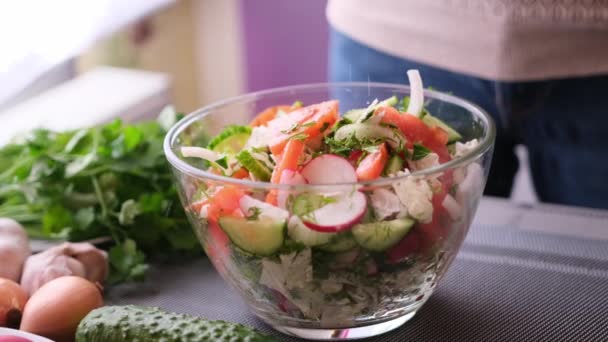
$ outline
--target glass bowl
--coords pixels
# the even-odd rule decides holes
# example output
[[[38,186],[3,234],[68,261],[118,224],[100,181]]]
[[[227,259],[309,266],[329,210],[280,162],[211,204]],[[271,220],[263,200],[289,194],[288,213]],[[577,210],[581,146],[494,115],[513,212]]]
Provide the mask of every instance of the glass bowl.
[[[382,100],[396,95],[400,98],[409,94],[409,86],[375,83],[332,83],[292,86],[253,93],[218,102],[200,109],[181,120],[168,132],[164,146],[165,154],[173,169],[181,200],[200,243],[218,272],[243,298],[253,313],[277,330],[287,334],[308,339],[329,340],[357,339],[377,335],[395,329],[413,317],[428,299],[455,257],[466,235],[482,195],[490,164],[495,134],[494,124],[488,114],[474,104],[451,95],[425,90],[425,109],[454,128],[463,136],[463,141],[477,140],[464,155],[443,164],[409,174],[400,174],[365,182],[315,185],[274,184],[226,177],[205,171],[205,161],[181,157],[179,150],[182,146],[205,146],[206,142],[229,124],[246,125],[255,114],[267,107],[301,101],[306,105],[334,99],[340,100],[340,113],[367,106],[376,99]],[[357,222],[364,222],[366,227],[356,241],[354,228],[350,227],[341,233],[317,233],[308,239],[307,247],[295,241],[298,235],[298,222],[292,222],[292,216],[280,227],[269,225],[267,229],[277,231],[275,235],[260,237],[246,224],[236,227],[242,238],[257,242],[260,252],[248,253],[234,244],[222,230],[228,226],[227,220],[217,222],[205,218],[200,205],[210,193],[226,187],[237,188],[262,201],[270,191],[284,199],[284,206],[293,216],[297,199],[327,196],[357,196],[368,201],[367,209]],[[380,204],[371,205],[370,199],[386,190],[412,188],[412,184],[432,188],[432,215],[411,225],[410,217],[419,205],[413,202],[387,217]],[[360,237],[382,235],[388,218],[408,229],[406,235],[391,236],[390,248],[386,248],[387,243],[362,247]],[[335,204],[335,212],[348,211],[346,207]]]

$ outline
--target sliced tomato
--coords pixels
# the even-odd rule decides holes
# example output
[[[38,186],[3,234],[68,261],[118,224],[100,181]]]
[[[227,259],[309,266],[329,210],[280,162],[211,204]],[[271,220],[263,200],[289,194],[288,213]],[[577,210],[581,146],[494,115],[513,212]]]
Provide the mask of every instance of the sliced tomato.
[[[394,246],[387,251],[386,254],[389,262],[394,264],[402,261],[406,258],[418,252],[420,245],[420,233],[415,230],[412,230],[399,242]]]
[[[269,122],[274,119],[279,111],[288,112],[291,110],[291,106],[285,105],[276,106],[270,107],[257,114],[255,118],[250,122],[250,126],[254,127],[259,126],[264,126]]]
[[[396,126],[405,136],[407,140],[406,146],[411,149],[415,143],[421,144],[431,150],[439,156],[439,161],[442,163],[449,161],[451,158],[447,149],[447,133],[438,127],[432,128],[426,125],[422,120],[415,116],[405,113],[401,113],[396,109],[389,106],[378,108],[374,114],[382,116],[381,122]]]
[[[190,208],[198,215],[203,206],[208,203],[208,200],[206,199],[202,200],[200,200],[195,202],[190,205]]]
[[[286,145],[283,154],[279,157],[276,165],[273,171],[271,179],[271,183],[277,184],[280,183],[281,176],[284,170],[297,171],[299,161],[304,153],[304,151],[306,146],[304,142],[299,140],[289,140]],[[266,197],[266,202],[277,205],[277,190],[271,190]]]
[[[441,128],[436,126],[437,127],[431,127],[431,131],[437,141],[443,145],[447,145],[449,140],[449,137],[447,132]]]
[[[347,159],[352,165],[356,167],[358,163],[359,160],[363,154],[363,151],[361,150],[353,150],[349,155]]]
[[[362,159],[356,170],[357,179],[361,181],[367,181],[379,178],[381,175],[389,158],[387,149],[384,142],[378,147],[378,151],[371,153]]]
[[[231,177],[234,178],[239,179],[243,179],[249,177],[249,173],[246,169],[242,168],[239,169],[233,173]]]
[[[237,216],[242,217],[243,215],[240,209],[239,201],[246,193],[242,190],[233,186],[226,186],[217,192],[208,200],[209,206],[207,212],[207,225],[208,232],[207,251],[208,255],[220,273],[225,270],[224,265],[227,256],[230,252],[229,245],[229,238],[219,226],[218,222],[219,216]]]
[[[297,139],[292,138],[297,135],[298,139],[305,142],[314,141],[317,136],[325,134],[330,131],[331,126],[339,119],[338,106],[338,101],[329,101],[297,109],[291,112],[288,117],[274,119],[277,120],[284,120],[297,123],[293,130],[275,132],[275,137],[270,141],[269,145],[271,152],[275,155],[281,155],[288,141]],[[268,122],[268,127],[283,127],[280,121]]]
[[[210,260],[221,275],[225,274],[226,270],[225,264],[230,252],[230,239],[220,227],[217,221],[209,220],[208,219],[206,252]]]
[[[448,231],[448,223],[446,222],[447,212],[443,205],[443,201],[448,192],[442,191],[441,192],[434,194],[432,199],[433,209],[433,216],[430,223],[418,223],[415,228],[420,233],[421,239],[421,252],[427,252],[443,239],[447,237]]]
[[[231,215],[240,208],[239,202],[241,198],[245,193],[243,190],[233,186],[225,186],[213,195],[213,197],[209,199],[209,207],[207,212],[209,221],[217,222],[220,216]]]
[[[271,182],[276,184],[279,183],[282,171],[288,169],[295,171],[298,167],[298,163],[304,152],[306,146],[303,141],[297,140],[289,140],[286,144],[285,148],[281,156],[279,161],[275,167],[272,175]]]

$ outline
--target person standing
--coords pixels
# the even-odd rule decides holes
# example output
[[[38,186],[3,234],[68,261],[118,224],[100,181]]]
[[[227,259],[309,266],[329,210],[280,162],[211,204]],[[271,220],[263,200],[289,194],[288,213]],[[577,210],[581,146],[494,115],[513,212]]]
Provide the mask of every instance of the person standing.
[[[329,76],[331,81],[366,81],[404,83],[406,69],[419,69],[427,86],[465,98],[481,106],[495,118],[498,133],[486,194],[507,197],[511,192],[518,163],[514,150],[515,144],[524,144],[528,149],[533,181],[540,200],[571,205],[608,208],[608,1],[566,0],[543,1],[469,0],[329,0],[326,14],[331,27],[330,39]]]

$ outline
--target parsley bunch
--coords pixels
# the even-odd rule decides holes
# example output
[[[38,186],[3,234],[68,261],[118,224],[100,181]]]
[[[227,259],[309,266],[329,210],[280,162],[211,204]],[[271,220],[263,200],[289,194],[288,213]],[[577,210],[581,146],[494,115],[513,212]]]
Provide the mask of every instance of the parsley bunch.
[[[162,146],[166,130],[177,118],[177,114],[165,112],[162,120],[129,125],[116,121],[102,126],[60,133],[40,129],[0,149],[0,217],[10,217],[22,223],[31,237],[49,239],[62,239],[77,241],[108,237],[114,242],[109,254],[111,268],[110,283],[142,279],[147,268],[146,256],[172,256],[200,252],[200,248],[179,202],[169,167],[165,159]]]

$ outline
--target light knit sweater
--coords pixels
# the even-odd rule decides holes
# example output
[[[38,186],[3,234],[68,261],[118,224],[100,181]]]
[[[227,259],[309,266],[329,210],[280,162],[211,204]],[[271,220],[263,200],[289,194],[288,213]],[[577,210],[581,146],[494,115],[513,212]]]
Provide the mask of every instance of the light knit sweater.
[[[489,79],[508,81],[538,80],[551,78],[608,74],[608,0],[330,0],[327,9],[328,20],[334,28],[358,41],[383,52],[450,70]]]

